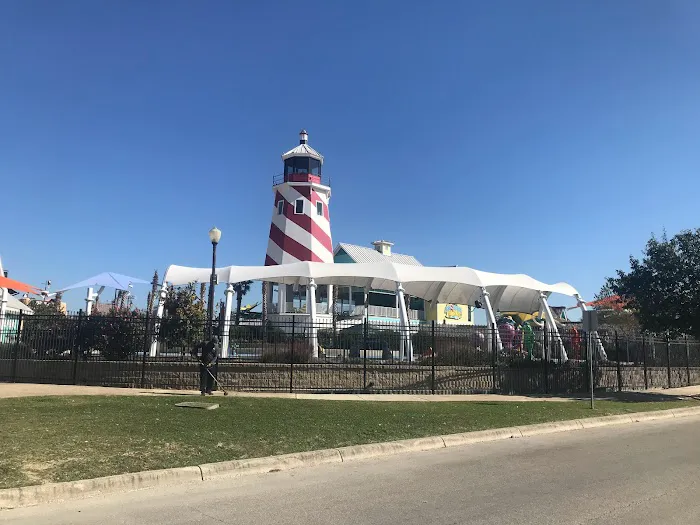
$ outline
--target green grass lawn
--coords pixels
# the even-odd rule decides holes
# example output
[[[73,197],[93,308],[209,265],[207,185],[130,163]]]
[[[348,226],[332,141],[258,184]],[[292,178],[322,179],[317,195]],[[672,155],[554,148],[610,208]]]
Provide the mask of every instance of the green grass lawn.
[[[89,478],[121,473],[263,456],[357,444],[469,431],[508,426],[685,406],[700,405],[697,401],[620,402],[599,400],[593,412],[585,402],[453,403],[321,401],[262,398],[215,398],[221,408],[212,411],[178,408],[174,404],[184,400],[182,396],[124,397],[96,397],[85,396],[0,399],[0,488]]]

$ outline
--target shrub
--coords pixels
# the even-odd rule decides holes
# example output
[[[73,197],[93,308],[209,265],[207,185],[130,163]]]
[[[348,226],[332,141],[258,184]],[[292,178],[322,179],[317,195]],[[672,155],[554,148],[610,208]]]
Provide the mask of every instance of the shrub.
[[[313,361],[313,350],[311,344],[300,341],[294,344],[293,353],[291,342],[274,348],[265,348],[260,358],[260,363],[308,363]]]
[[[102,357],[109,360],[119,360],[128,359],[143,348],[145,331],[145,320],[142,313],[131,311],[112,310],[106,315],[95,314],[85,319],[85,323],[80,332],[80,342],[84,358],[95,352],[99,352]]]

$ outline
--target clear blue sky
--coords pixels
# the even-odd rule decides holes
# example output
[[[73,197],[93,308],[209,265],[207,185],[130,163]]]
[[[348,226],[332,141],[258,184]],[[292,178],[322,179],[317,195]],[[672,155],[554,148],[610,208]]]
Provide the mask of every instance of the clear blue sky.
[[[498,272],[523,272],[548,282],[567,280],[590,298],[616,268],[626,268],[629,254],[639,254],[650,234],[698,226],[700,185],[700,3],[696,1],[537,1],[454,2],[324,1],[293,2],[161,1],[65,1],[6,1],[0,5],[0,169],[1,200],[0,255],[12,276],[38,285],[49,278],[57,288],[107,270],[147,278],[171,264],[207,266],[211,257],[207,231],[214,224],[223,230],[219,261],[223,264],[263,264],[273,203],[270,180],[281,171],[280,153],[297,144],[299,128],[308,128],[311,144],[326,156],[325,173],[333,178],[331,214],[334,242],[366,244],[378,238],[393,240],[397,251],[412,254],[428,265],[458,264]],[[81,308],[84,290],[68,295],[70,308]]]

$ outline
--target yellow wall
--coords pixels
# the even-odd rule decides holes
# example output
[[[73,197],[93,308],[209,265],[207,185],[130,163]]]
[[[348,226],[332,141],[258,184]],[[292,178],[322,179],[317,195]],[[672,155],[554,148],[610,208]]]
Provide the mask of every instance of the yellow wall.
[[[469,312],[471,307],[464,305],[438,303],[435,307],[430,307],[430,303],[426,302],[426,320],[431,321],[435,320],[437,324],[443,324],[466,325],[470,325],[474,324],[473,315],[473,311],[470,320]],[[460,310],[461,312],[461,316],[459,316]]]

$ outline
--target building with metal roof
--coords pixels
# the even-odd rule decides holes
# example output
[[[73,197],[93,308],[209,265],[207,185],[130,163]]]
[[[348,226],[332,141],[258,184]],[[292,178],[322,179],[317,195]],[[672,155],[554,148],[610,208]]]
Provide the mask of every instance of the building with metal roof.
[[[360,263],[383,262],[389,260],[396,263],[417,266],[423,266],[414,256],[397,253],[393,253],[391,248],[394,243],[383,240],[372,242],[373,248],[345,243],[339,243],[334,250],[334,263]]]
[[[367,317],[370,322],[385,322],[399,319],[399,309],[397,295],[394,290],[369,290],[359,287],[348,286],[338,288],[336,307],[341,314],[353,317]],[[390,262],[405,265],[423,267],[422,263],[414,256],[393,252],[394,243],[383,239],[371,243],[372,247],[343,243],[339,243],[334,250],[334,263],[377,263]],[[460,304],[429,302],[417,297],[408,297],[407,304],[408,316],[413,322],[428,321],[435,321],[442,324],[451,324],[470,325],[474,323],[472,306]]]

